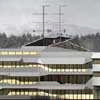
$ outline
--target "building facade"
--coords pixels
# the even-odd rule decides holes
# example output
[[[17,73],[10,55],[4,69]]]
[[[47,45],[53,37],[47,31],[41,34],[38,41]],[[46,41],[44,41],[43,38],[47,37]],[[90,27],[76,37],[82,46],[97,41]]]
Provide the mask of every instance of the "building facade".
[[[15,49],[0,49],[0,96],[11,97],[18,97],[16,98],[23,97],[47,97],[52,100],[81,100],[93,100],[94,98],[99,99],[100,99],[100,91],[99,87],[100,83],[100,77],[99,73],[100,69],[99,67],[100,61],[99,55],[97,59],[95,56],[95,53],[90,52],[80,51],[70,49],[66,49],[59,47],[48,46],[48,43],[44,46],[40,45],[35,45],[39,43],[36,40],[36,43],[31,43],[33,46],[28,45],[21,48]],[[46,42],[51,43],[50,39],[45,41]],[[43,99],[46,100],[48,99]]]

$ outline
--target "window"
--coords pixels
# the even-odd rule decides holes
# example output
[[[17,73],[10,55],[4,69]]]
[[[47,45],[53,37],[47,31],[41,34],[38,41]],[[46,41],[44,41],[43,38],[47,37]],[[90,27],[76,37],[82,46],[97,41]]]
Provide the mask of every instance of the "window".
[[[39,53],[37,52],[33,51],[35,52],[31,51],[12,51],[8,50],[10,51],[0,51],[0,55],[37,55]]]
[[[11,55],[15,55],[15,52],[14,51],[10,52],[9,50],[8,54]]]

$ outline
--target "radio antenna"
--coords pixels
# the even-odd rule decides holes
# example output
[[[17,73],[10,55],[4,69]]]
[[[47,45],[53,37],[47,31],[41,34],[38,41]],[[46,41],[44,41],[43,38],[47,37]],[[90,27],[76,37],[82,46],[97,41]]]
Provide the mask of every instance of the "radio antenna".
[[[60,41],[61,41],[62,29],[62,7],[66,7],[66,5],[59,5],[59,29]]]
[[[43,14],[42,12],[43,18],[43,23],[42,21],[43,27],[42,33],[44,39],[45,36],[45,17],[46,13],[45,12],[45,8],[49,6],[48,5],[44,5],[42,6]]]

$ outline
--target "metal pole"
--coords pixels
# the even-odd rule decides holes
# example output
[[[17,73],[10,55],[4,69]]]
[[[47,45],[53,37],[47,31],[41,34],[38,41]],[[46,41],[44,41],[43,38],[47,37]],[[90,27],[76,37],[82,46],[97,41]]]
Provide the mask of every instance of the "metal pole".
[[[59,34],[61,34],[61,6],[59,6]]]
[[[59,30],[60,40],[61,42],[61,6],[59,6]]]
[[[43,12],[43,37],[44,39],[45,29],[45,5],[42,6]]]
[[[42,6],[43,12],[43,33],[42,34],[44,39],[45,35],[45,8],[49,6],[48,5],[44,5]],[[43,47],[45,43],[45,40],[43,40]]]
[[[67,5],[59,5],[59,29],[60,41],[61,41],[62,29],[62,7],[65,7]]]

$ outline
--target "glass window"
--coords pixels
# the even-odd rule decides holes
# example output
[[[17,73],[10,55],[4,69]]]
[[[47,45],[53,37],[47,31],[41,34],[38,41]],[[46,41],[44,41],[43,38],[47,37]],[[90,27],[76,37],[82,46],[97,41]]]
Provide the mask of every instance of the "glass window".
[[[37,65],[33,65],[33,67],[37,67]]]
[[[69,72],[69,69],[65,69],[66,72]]]
[[[77,72],[77,69],[73,69],[73,72]]]
[[[70,69],[70,72],[73,72],[73,69]]]
[[[78,99],[81,99],[82,95],[80,94],[78,94]]]
[[[37,95],[37,92],[32,92],[32,95],[35,96]]]
[[[31,53],[27,52],[23,52],[23,55],[29,55]]]
[[[62,69],[57,69],[57,72],[60,72],[61,70]]]
[[[82,99],[86,99],[85,96],[85,94],[82,94]]]
[[[94,95],[92,94],[90,94],[90,99],[93,99],[94,97]]]
[[[1,68],[4,66],[0,65],[0,69]]]
[[[6,65],[3,67],[7,68],[11,68],[13,66],[9,65]]]
[[[52,72],[52,70],[53,69],[49,68],[49,72]]]
[[[48,96],[48,93],[45,93],[45,96]]]
[[[10,94],[15,95],[15,91],[11,91],[13,92]]]
[[[35,55],[39,53],[36,52],[30,52],[31,55]]]
[[[30,90],[29,95],[32,96],[32,92]]]
[[[53,69],[53,72],[56,72],[56,69]]]
[[[61,72],[64,72],[64,69],[61,69]]]
[[[78,99],[78,95],[76,94],[74,94],[73,97],[74,99]]]
[[[22,89],[20,94],[23,95],[24,95],[24,91]]]
[[[8,95],[12,95],[12,94],[11,90],[8,94]]]
[[[11,51],[7,52],[10,54],[8,55],[15,55],[15,52],[14,51],[10,52]]]
[[[88,70],[86,69],[82,69],[82,72],[86,72]]]
[[[25,95],[28,95],[28,91],[25,91]]]
[[[65,94],[65,99],[69,99],[70,95],[69,97],[69,94]]]
[[[86,94],[86,99],[89,99],[89,94]]]
[[[8,55],[8,52],[6,51],[1,51],[0,54],[3,55]]]
[[[81,69],[78,69],[78,72],[81,72]]]
[[[22,52],[20,51],[16,51],[16,55],[22,55]]]

